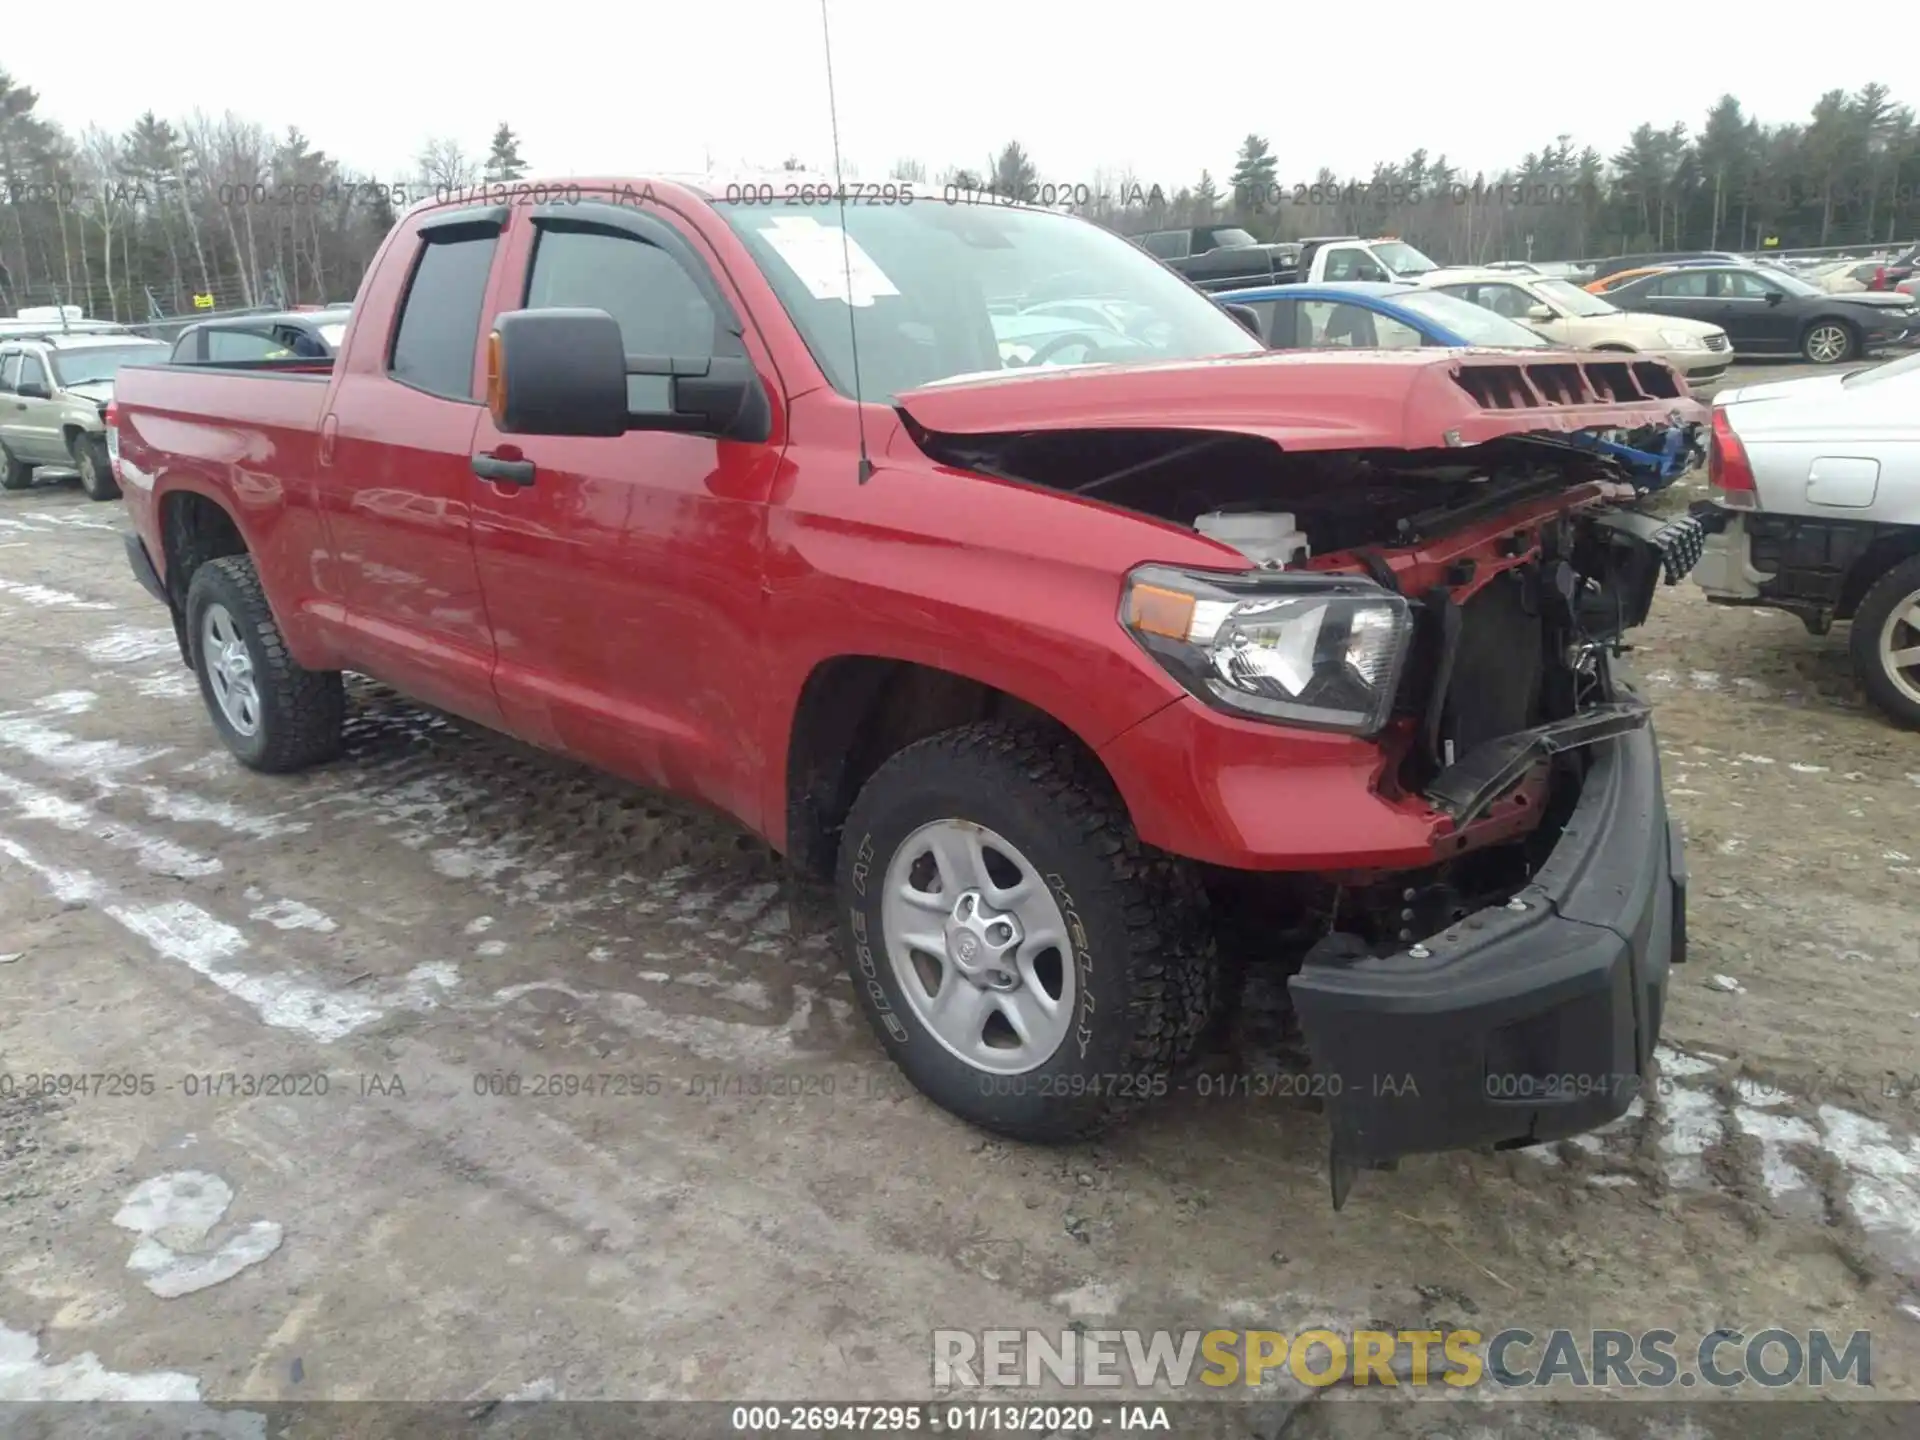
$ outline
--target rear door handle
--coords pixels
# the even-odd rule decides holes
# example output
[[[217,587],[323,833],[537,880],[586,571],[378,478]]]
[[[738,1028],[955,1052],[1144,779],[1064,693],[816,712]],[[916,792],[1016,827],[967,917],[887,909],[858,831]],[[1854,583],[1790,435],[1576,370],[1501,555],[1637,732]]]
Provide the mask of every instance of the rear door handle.
[[[535,482],[536,470],[535,463],[530,460],[508,460],[499,458],[489,452],[473,456],[471,467],[476,476],[487,480],[530,487]]]

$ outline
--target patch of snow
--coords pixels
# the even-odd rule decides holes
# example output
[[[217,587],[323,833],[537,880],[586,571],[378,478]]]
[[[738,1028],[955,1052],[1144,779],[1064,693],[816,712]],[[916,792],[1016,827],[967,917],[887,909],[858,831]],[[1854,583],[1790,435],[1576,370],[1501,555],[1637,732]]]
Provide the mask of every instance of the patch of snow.
[[[141,662],[165,656],[179,657],[179,646],[172,629],[119,627],[85,644],[84,652],[88,659],[100,664],[125,664]]]
[[[1735,1121],[1744,1132],[1760,1141],[1762,1148],[1762,1179],[1771,1198],[1779,1200],[1809,1192],[1809,1181],[1805,1174],[1786,1158],[1782,1147],[1787,1144],[1816,1145],[1820,1137],[1812,1125],[1797,1117],[1772,1114],[1762,1110],[1741,1106],[1734,1111]]]
[[[199,1381],[186,1373],[162,1371],[123,1373],[106,1370],[92,1350],[57,1365],[41,1359],[37,1337],[0,1323],[0,1402],[44,1402],[131,1401],[150,1405],[200,1401]]]
[[[0,578],[0,595],[5,595],[35,606],[49,608],[64,608],[95,611],[110,611],[117,607],[104,602],[89,601],[67,592],[42,585]]]
[[[0,745],[19,752],[54,769],[92,774],[109,773],[146,764],[168,752],[169,747],[136,749],[112,740],[84,741],[27,717],[0,717]]]
[[[1662,1129],[1657,1146],[1666,1157],[1665,1169],[1671,1183],[1684,1187],[1697,1187],[1704,1184],[1707,1178],[1702,1157],[1706,1150],[1721,1140],[1725,1131],[1713,1096],[1703,1091],[1675,1086],[1661,1097]]]
[[[126,1267],[143,1276],[148,1290],[163,1299],[178,1298],[219,1284],[273,1255],[284,1237],[280,1224],[259,1220],[209,1253],[198,1252],[232,1204],[232,1189],[221,1177],[200,1171],[181,1171],[155,1177],[136,1186],[113,1217],[113,1223],[140,1236]]]
[[[98,697],[94,692],[83,690],[67,690],[48,695],[34,702],[35,708],[46,712],[69,716],[84,713],[93,709]]]
[[[201,854],[161,837],[148,835],[129,826],[99,816],[90,807],[0,771],[0,796],[12,801],[16,812],[25,819],[45,821],[69,833],[90,835],[113,848],[133,852],[141,866],[153,873],[181,878],[194,878],[220,872],[224,867],[218,858]]]
[[[136,677],[132,683],[138,693],[148,698],[177,699],[191,698],[199,693],[197,680],[193,674],[183,669],[157,675]]]
[[[249,918],[268,923],[282,930],[309,930],[321,933],[330,933],[339,928],[333,919],[317,909],[302,902],[289,899],[279,899],[260,906],[251,912]]]
[[[1051,1297],[1051,1303],[1066,1309],[1074,1318],[1105,1318],[1117,1313],[1125,1287],[1108,1283],[1089,1281],[1075,1288],[1057,1293]]]

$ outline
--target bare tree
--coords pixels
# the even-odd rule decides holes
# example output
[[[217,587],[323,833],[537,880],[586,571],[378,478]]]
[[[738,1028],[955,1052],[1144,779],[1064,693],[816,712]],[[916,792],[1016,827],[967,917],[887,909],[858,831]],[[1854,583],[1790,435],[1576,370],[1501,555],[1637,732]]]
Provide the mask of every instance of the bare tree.
[[[478,164],[466,154],[457,141],[438,137],[429,139],[417,159],[423,187],[431,192],[463,189],[475,184],[480,173]]]

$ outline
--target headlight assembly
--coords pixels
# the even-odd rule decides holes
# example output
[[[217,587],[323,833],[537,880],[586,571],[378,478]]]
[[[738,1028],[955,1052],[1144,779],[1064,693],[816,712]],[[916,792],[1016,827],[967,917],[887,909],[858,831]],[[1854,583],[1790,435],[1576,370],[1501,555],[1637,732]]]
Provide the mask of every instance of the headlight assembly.
[[[1286,724],[1373,736],[1387,724],[1412,632],[1412,615],[1407,600],[1364,578],[1308,574],[1220,574],[1144,565],[1129,576],[1119,618],[1140,644],[1194,695],[1221,710]]]

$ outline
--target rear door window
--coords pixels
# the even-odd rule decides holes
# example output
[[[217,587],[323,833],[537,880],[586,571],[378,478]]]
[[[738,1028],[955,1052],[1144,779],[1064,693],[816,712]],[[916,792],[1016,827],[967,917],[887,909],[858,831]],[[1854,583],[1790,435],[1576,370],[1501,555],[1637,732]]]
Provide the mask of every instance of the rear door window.
[[[475,361],[487,285],[499,236],[497,231],[481,235],[425,242],[401,306],[389,367],[390,377],[409,387],[449,399],[473,400]]]

